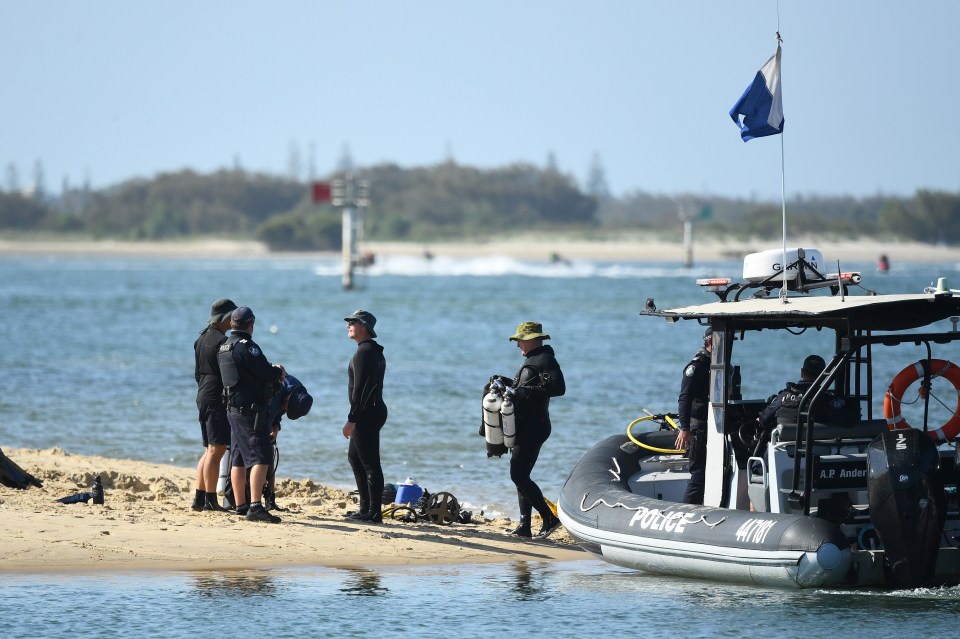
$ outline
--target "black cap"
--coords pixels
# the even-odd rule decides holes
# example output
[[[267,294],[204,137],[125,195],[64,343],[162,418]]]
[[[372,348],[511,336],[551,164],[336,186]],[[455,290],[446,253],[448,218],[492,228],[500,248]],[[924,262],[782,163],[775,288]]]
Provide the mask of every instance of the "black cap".
[[[811,375],[818,375],[825,369],[826,364],[823,358],[818,355],[811,355],[806,357],[803,363],[802,368],[803,371]]]
[[[313,398],[304,387],[299,386],[292,392],[288,398],[287,404],[286,415],[290,420],[295,420],[309,413],[313,402]]]
[[[211,307],[211,315],[208,324],[212,324],[219,323],[225,320],[230,319],[232,311],[238,308],[232,300],[224,298],[214,302]]]
[[[250,307],[240,307],[234,310],[231,315],[231,324],[239,326],[245,326],[255,319],[255,316]]]
[[[349,321],[354,320],[359,322],[366,327],[371,337],[376,338],[377,335],[374,329],[377,320],[373,314],[367,311],[359,309],[352,314],[344,318],[344,321]]]
[[[705,341],[711,338],[713,333],[712,327],[707,327],[705,331],[703,336]]]

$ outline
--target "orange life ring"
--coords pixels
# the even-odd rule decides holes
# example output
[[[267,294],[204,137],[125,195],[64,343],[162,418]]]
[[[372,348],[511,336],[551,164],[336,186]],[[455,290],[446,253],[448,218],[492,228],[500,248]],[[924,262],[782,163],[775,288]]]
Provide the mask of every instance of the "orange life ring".
[[[923,378],[923,363],[929,360],[922,360],[906,367],[897,374],[891,382],[885,394],[884,407],[884,415],[890,430],[911,428],[899,411],[904,392],[916,381]],[[960,367],[947,360],[931,359],[929,363],[930,369],[930,378],[942,377],[948,381],[960,392]],[[928,435],[935,441],[947,441],[953,439],[960,431],[960,394],[958,394],[958,405],[952,417],[939,429],[927,431]]]

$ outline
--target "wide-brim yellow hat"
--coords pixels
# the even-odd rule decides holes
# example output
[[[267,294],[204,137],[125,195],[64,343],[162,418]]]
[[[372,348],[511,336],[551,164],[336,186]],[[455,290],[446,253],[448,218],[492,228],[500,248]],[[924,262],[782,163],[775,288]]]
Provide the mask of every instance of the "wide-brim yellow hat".
[[[539,339],[545,340],[550,339],[550,335],[543,333],[542,323],[530,321],[519,324],[515,334],[509,337],[509,340],[515,341]]]

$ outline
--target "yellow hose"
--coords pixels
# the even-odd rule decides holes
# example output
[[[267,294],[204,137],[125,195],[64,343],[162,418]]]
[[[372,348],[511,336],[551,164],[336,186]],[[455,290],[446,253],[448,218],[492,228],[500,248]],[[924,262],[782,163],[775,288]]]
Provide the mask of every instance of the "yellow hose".
[[[632,435],[632,427],[638,423],[648,420],[653,419],[656,415],[648,415],[634,420],[627,426],[626,433],[629,439],[635,444],[641,447],[658,453],[667,454],[682,454],[687,452],[683,450],[664,449],[651,446],[641,442]],[[664,415],[666,420],[674,430],[678,429],[676,422],[668,415]]]

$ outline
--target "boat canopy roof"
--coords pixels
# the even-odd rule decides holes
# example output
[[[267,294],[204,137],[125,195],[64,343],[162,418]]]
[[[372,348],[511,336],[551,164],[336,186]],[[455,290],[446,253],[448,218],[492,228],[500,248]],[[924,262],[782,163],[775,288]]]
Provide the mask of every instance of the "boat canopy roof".
[[[642,311],[641,315],[662,317],[671,322],[681,319],[707,320],[711,324],[725,324],[733,327],[751,329],[814,326],[874,331],[900,331],[922,327],[953,316],[960,316],[960,297],[947,292],[923,294],[840,296],[789,296],[785,302],[778,297],[756,298],[734,301],[724,301],[669,309]]]

